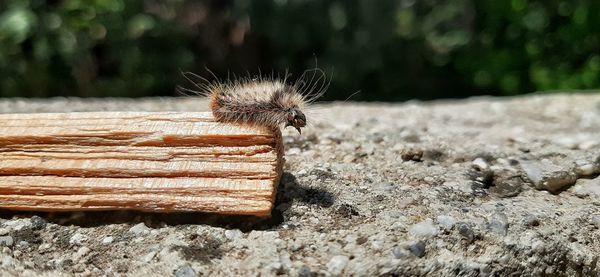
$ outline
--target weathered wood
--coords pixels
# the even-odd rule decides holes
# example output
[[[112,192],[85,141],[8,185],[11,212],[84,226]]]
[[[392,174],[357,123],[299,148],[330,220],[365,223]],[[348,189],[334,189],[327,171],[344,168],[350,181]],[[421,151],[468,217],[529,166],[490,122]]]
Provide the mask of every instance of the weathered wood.
[[[126,209],[163,212],[192,211],[231,214],[270,215],[283,164],[283,147],[279,130],[264,127],[216,123],[210,113],[181,113],[99,112],[93,113],[22,114],[0,114],[0,208],[19,210],[58,211]]]

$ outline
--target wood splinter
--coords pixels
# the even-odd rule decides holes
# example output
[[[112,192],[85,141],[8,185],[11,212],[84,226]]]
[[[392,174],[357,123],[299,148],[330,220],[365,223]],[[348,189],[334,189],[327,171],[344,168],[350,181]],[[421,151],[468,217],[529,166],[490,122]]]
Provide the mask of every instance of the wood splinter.
[[[283,165],[283,146],[279,129],[256,126],[216,123],[210,113],[142,112],[98,112],[92,113],[21,114],[0,114],[0,208],[19,210],[46,211],[134,210],[164,212],[188,211],[265,216],[270,215]]]

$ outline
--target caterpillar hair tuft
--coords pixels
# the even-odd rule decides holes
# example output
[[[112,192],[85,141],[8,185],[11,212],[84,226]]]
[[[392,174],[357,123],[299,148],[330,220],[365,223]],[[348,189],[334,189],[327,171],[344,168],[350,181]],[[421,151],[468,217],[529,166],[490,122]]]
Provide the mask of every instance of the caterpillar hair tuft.
[[[253,78],[236,78],[225,82],[215,81],[211,82],[196,74],[189,72],[183,72],[184,77],[195,85],[198,90],[193,90],[179,87],[179,90],[209,97],[209,105],[216,120],[222,122],[259,125],[273,127],[277,127],[285,124],[285,127],[292,126],[301,134],[301,128],[306,126],[307,120],[303,111],[305,107],[323,95],[329,86],[330,81],[323,70],[317,68],[305,71],[293,84],[287,84],[288,74],[282,80],[274,77],[266,78],[259,77]]]

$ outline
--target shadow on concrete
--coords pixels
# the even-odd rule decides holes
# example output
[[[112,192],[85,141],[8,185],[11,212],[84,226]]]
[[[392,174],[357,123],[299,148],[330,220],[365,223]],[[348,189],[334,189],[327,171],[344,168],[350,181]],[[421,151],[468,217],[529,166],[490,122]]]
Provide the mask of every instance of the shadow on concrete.
[[[334,204],[335,200],[333,194],[322,188],[312,188],[301,185],[293,174],[285,172],[282,177],[278,188],[278,192],[276,204],[276,207],[280,207],[279,209],[283,211],[287,209],[295,200],[309,205],[315,205],[319,207],[328,208]]]

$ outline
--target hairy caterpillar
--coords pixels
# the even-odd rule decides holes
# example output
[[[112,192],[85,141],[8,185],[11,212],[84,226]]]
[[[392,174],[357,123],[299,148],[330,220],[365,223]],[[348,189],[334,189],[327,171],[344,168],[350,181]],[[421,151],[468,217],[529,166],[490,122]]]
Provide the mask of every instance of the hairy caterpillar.
[[[287,83],[287,73],[283,80],[273,77],[266,79],[261,77],[253,78],[241,78],[223,82],[216,81],[211,82],[191,72],[183,73],[184,77],[195,85],[199,91],[179,87],[180,90],[195,93],[209,98],[209,105],[217,121],[247,124],[254,124],[272,127],[277,127],[285,124],[285,127],[292,126],[301,134],[301,128],[305,127],[307,123],[306,116],[302,111],[307,105],[323,95],[330,83],[322,69],[312,69],[304,72],[300,78],[291,84]],[[192,80],[201,78],[202,82],[196,82]]]

